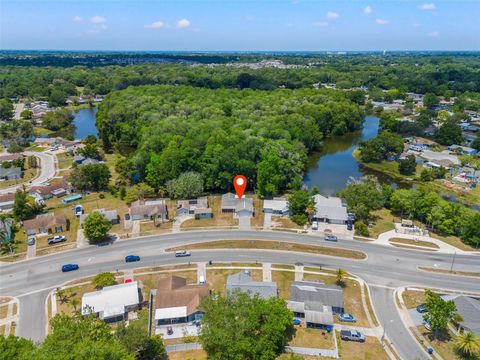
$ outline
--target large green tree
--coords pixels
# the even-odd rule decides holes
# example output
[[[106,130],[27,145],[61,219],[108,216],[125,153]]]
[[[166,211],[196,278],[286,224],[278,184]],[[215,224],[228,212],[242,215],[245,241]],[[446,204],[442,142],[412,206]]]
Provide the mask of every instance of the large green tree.
[[[416,168],[416,160],[414,155],[410,155],[406,157],[406,158],[399,161],[399,172],[403,175],[411,175],[415,174]]]
[[[28,219],[40,212],[41,208],[35,201],[35,200],[26,193],[27,192],[22,190],[18,190],[15,194],[13,209],[13,214],[16,220],[23,220]]]
[[[199,340],[203,348],[208,354],[209,359],[217,360],[232,360],[243,359],[247,360],[262,359],[275,359],[287,343],[288,337],[293,332],[293,313],[286,308],[285,301],[276,297],[272,297],[268,299],[262,299],[258,295],[252,296],[246,293],[235,291],[225,297],[218,295],[204,299],[202,304],[205,314],[202,323],[202,328]]]
[[[301,225],[305,224],[308,219],[308,209],[314,206],[313,200],[311,196],[307,191],[303,190],[298,190],[293,192],[293,193],[288,199],[288,204],[289,212],[293,220]]]
[[[78,166],[73,169],[70,176],[70,180],[75,189],[81,190],[85,190],[98,191],[107,189],[109,183],[110,175],[109,167],[105,164],[100,163],[98,164],[93,164]]]
[[[32,341],[22,338],[11,335],[7,336],[0,335],[0,360],[27,360],[35,358],[36,347]]]
[[[385,199],[382,188],[375,177],[365,177],[360,180],[350,184],[339,192],[339,196],[346,201],[349,211],[355,214],[356,218],[364,221],[368,221],[371,211],[379,209],[384,205]]]
[[[113,285],[116,283],[116,279],[114,274],[110,272],[104,272],[97,274],[92,280],[92,284],[94,285],[96,289],[101,289],[104,287]]]
[[[363,142],[359,145],[360,154],[362,161],[367,162],[380,162],[387,159],[391,156],[395,156],[400,154],[403,150],[403,140],[400,136],[390,132],[391,131],[382,131],[377,137]]]
[[[452,119],[448,119],[450,120],[445,121],[437,131],[435,135],[435,140],[440,144],[449,146],[450,145],[456,144],[460,145],[463,141],[463,138],[461,129],[456,121]]]
[[[105,216],[105,215],[98,211],[94,211],[89,214],[85,220],[84,225],[84,233],[88,240],[92,243],[97,243],[101,242],[105,240],[108,232],[112,226],[109,220]]]
[[[440,295],[428,289],[425,292],[426,297],[425,306],[428,311],[423,317],[425,321],[429,323],[430,327],[434,332],[435,339],[436,337],[437,339],[439,331],[447,330],[446,329],[449,322],[453,318],[457,311],[456,306],[453,300],[444,301],[440,296]]]
[[[134,354],[136,360],[160,360],[167,359],[166,350],[160,335],[156,335],[150,336],[144,325],[140,322],[132,322],[127,326],[123,322],[117,327],[116,334],[120,341],[130,354]]]
[[[0,120],[7,121],[11,120],[13,117],[13,104],[7,99],[0,99]]]
[[[204,185],[203,178],[201,174],[196,172],[186,172],[181,174],[175,179],[171,180],[166,183],[166,189],[171,198],[176,199],[185,199],[192,198],[196,197],[200,195],[204,192]]]

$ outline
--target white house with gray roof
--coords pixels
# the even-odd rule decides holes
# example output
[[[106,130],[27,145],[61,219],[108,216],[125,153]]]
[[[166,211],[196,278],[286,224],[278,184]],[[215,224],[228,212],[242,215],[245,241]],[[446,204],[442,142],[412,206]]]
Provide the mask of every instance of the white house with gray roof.
[[[237,290],[248,293],[252,296],[256,294],[265,299],[277,296],[277,286],[275,282],[258,281],[254,281],[252,277],[248,271],[244,271],[231,275],[227,278],[227,282],[226,286],[227,292],[231,292]]]
[[[323,222],[333,224],[346,224],[348,219],[347,208],[343,204],[341,199],[337,197],[326,197],[319,194],[314,196],[315,209],[315,213],[312,219],[314,221]]]
[[[478,336],[480,336],[480,299],[462,295],[442,295],[441,298],[445,301],[453,300],[455,304],[457,309],[457,313],[462,316],[463,320],[459,322],[460,327],[465,331],[470,331],[474,333]]]

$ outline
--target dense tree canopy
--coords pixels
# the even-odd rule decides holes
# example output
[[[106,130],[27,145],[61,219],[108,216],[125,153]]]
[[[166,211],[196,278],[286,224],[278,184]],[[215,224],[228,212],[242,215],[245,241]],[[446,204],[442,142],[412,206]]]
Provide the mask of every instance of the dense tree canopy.
[[[365,177],[360,180],[350,184],[345,188],[339,192],[339,196],[346,201],[349,210],[355,214],[356,218],[361,220],[366,221],[370,218],[370,211],[382,208],[385,200],[382,188],[375,177]]]
[[[98,211],[93,211],[95,212],[90,213],[85,220],[84,225],[84,231],[85,235],[90,242],[94,244],[105,240],[106,236],[108,232],[112,226],[109,220],[105,216],[105,215]]]
[[[362,161],[367,162],[380,162],[387,159],[391,156],[395,156],[400,154],[403,150],[403,140],[400,136],[390,132],[391,131],[383,131],[374,138],[368,140],[361,143],[359,148]]]
[[[92,164],[79,166],[74,168],[70,175],[70,180],[72,184],[76,189],[81,190],[91,190],[95,191],[104,190],[108,187],[110,177],[110,173],[109,169],[107,165],[99,163],[100,164]]]

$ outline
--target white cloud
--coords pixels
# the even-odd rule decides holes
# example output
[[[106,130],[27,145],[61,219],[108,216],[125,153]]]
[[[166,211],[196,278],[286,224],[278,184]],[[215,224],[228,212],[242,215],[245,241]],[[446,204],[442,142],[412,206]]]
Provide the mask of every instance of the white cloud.
[[[106,22],[106,19],[104,17],[100,16],[96,15],[98,16],[93,16],[90,20],[91,23],[96,24],[101,24]]]
[[[377,24],[382,25],[387,25],[389,23],[388,20],[382,19],[377,19],[375,20]]]
[[[154,29],[164,28],[166,26],[164,22],[160,21],[156,21],[150,24],[145,25],[145,28],[149,28]]]
[[[372,7],[369,5],[367,6],[363,9],[363,13],[367,15],[370,15],[373,11]]]
[[[337,19],[340,15],[337,13],[333,11],[328,11],[326,15],[326,18],[329,19]]]
[[[78,22],[76,23],[81,22],[83,21],[83,18],[79,16],[76,16],[72,18],[73,23],[74,22]]]
[[[190,26],[190,22],[189,20],[184,18],[185,19],[178,20],[176,24],[177,28],[186,28]]]
[[[329,23],[325,21],[320,21],[322,22],[316,22],[315,25],[316,27],[320,27],[323,28],[328,26],[329,24]]]
[[[428,33],[427,32],[427,36],[432,37],[437,37],[441,34],[437,31],[432,31]]]
[[[435,10],[436,8],[435,4],[433,3],[425,3],[418,6],[418,8],[422,10]]]

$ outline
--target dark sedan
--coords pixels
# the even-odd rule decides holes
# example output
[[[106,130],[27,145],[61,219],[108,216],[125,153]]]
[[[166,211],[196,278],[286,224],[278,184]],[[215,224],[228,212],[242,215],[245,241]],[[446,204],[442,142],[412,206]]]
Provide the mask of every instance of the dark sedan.
[[[125,262],[135,262],[140,261],[140,256],[133,255],[129,255],[125,257]]]

